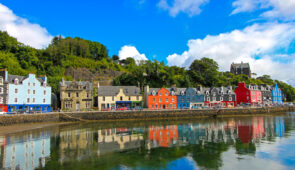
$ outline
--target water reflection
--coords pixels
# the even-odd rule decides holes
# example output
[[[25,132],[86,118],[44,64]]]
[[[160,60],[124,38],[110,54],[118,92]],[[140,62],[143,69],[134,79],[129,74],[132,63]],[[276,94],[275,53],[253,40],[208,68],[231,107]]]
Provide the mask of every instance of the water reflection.
[[[118,125],[112,128],[102,128],[107,126],[99,124],[86,124],[66,126],[60,126],[53,129],[47,129],[30,131],[23,133],[4,136],[0,137],[1,150],[0,155],[2,169],[84,169],[99,168],[103,169],[116,168],[120,169],[128,168],[173,168],[186,167],[186,169],[194,168],[217,169],[227,165],[230,162],[222,155],[229,155],[235,159],[229,160],[235,162],[235,164],[241,163],[244,158],[250,155],[253,164],[255,159],[269,159],[277,163],[279,159],[271,154],[264,153],[263,148],[270,145],[273,146],[279,145],[279,140],[294,140],[295,136],[294,131],[295,125],[294,116],[291,114],[284,116],[251,117],[224,119],[200,120],[187,122],[167,123],[146,123],[140,126],[135,126],[131,123],[126,127]],[[295,164],[295,160],[291,159],[288,164],[281,162],[279,163],[288,168]],[[289,144],[288,147],[295,148],[295,144]]]

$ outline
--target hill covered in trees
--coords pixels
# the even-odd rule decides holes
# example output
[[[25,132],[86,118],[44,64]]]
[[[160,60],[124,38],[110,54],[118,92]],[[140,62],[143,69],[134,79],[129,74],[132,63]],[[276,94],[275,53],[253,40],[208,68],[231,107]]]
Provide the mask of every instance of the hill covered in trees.
[[[49,46],[45,49],[36,49],[20,43],[14,38],[10,36],[5,32],[0,31],[0,68],[7,68],[10,74],[23,75],[30,73],[34,73],[37,75],[47,75],[49,84],[51,85],[55,94],[58,94],[58,83],[63,77],[68,80],[84,80],[101,81],[106,79],[113,80],[112,85],[139,85],[142,89],[147,83],[151,87],[169,87],[173,85],[180,87],[193,87],[199,85],[210,87],[213,86],[236,86],[238,82],[243,81],[247,83],[262,84],[272,85],[276,82],[283,91],[288,101],[295,99],[295,89],[291,86],[281,81],[271,79],[270,75],[266,75],[255,78],[249,78],[245,75],[234,75],[229,72],[220,72],[218,65],[214,60],[207,58],[203,58],[199,60],[195,60],[188,69],[175,66],[167,66],[163,62],[155,61],[142,61],[138,63],[131,58],[121,61],[117,55],[109,56],[107,47],[100,43],[82,39],[69,37],[65,38],[59,36],[54,38]]]

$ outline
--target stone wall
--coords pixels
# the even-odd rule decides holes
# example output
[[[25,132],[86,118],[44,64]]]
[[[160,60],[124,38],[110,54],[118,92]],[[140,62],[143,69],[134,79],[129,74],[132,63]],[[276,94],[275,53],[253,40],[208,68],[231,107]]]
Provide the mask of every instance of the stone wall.
[[[83,121],[87,122],[94,121],[122,120],[141,120],[164,119],[172,119],[176,120],[179,119],[205,117],[220,117],[225,116],[246,115],[250,115],[263,114],[285,112],[294,111],[295,107],[276,107],[274,108],[246,108],[240,109],[236,108],[232,109],[223,109],[215,110],[211,109],[207,110],[170,110],[148,111],[150,110],[142,111],[133,111],[111,112],[72,112],[50,113],[46,114],[26,115],[6,115],[0,116],[0,125],[8,125],[22,123],[50,122],[55,122],[78,121]]]

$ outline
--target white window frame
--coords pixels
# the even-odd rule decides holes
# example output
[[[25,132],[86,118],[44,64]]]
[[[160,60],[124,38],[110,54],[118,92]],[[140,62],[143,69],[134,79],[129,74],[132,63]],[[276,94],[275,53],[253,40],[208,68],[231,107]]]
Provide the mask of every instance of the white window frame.
[[[3,104],[3,99],[4,98],[0,97],[0,103]]]
[[[0,87],[0,94],[3,94],[3,87]]]

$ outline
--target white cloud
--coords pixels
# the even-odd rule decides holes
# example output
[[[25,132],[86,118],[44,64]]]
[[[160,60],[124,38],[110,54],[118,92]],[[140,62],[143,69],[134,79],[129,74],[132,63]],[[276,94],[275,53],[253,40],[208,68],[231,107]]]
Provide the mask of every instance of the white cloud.
[[[199,8],[209,2],[209,0],[173,0],[172,4],[170,5],[168,2],[168,0],[160,0],[160,1],[157,6],[165,10],[169,11],[169,14],[174,17],[178,15],[181,12],[186,13],[190,16],[192,16],[200,14],[202,10]]]
[[[8,8],[0,3],[0,30],[9,32],[8,33],[8,34],[16,38],[17,38],[18,41],[30,46],[40,49],[46,47],[51,41],[53,37],[48,33],[46,29],[37,24],[34,24],[29,22],[25,19],[17,16]]]
[[[295,72],[295,54],[292,55],[276,53],[276,51],[283,51],[288,48],[293,39],[295,41],[295,23],[289,23],[282,24],[276,23],[267,23],[265,24],[256,24],[249,26],[242,30],[234,30],[234,31],[213,36],[209,35],[202,39],[195,39],[189,40],[188,45],[189,49],[181,54],[172,54],[167,57],[168,65],[176,65],[188,68],[195,59],[199,59],[203,57],[211,58],[218,62],[221,71],[228,71],[231,63],[234,62],[249,62],[253,72],[259,75],[267,74],[272,76],[274,78],[286,81],[295,77],[295,75],[289,73]]]
[[[148,60],[146,56],[144,55],[146,54],[140,54],[138,50],[135,48],[137,47],[126,45],[124,46],[123,46],[119,52],[119,56],[120,60],[129,58],[130,57],[134,59],[135,61]]]
[[[266,9],[266,12],[262,13],[261,17],[262,16],[268,18],[277,18],[285,20],[295,20],[295,1],[293,0],[235,0],[232,5],[235,9],[233,10],[232,14],[236,14],[242,12],[249,12],[254,11],[258,9]]]

